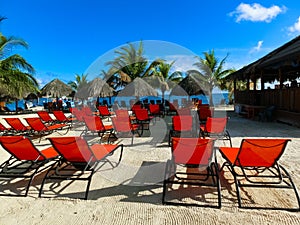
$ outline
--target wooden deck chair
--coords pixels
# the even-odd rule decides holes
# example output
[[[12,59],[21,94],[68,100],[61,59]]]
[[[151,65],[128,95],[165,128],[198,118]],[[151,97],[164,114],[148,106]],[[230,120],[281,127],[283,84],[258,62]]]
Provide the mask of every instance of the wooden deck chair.
[[[171,141],[172,137],[180,137],[178,136],[190,137],[197,136],[193,134],[193,117],[190,115],[184,115],[178,116],[180,115],[176,115],[172,117],[172,127],[169,132],[169,139],[168,144],[169,142],[169,146],[171,146]]]
[[[46,135],[51,133],[55,131],[58,132],[58,131],[64,129],[62,128],[67,128],[65,134],[69,131],[70,127],[68,124],[60,124],[48,125],[44,124],[40,118],[25,118],[26,121],[35,133],[40,136],[39,142],[40,142],[43,135]]]
[[[53,115],[55,116],[57,121],[60,123],[71,123],[75,121],[77,119],[74,117],[67,117],[64,113],[63,111],[53,111]]]
[[[286,169],[278,162],[284,151],[289,140],[291,139],[279,139],[269,138],[267,139],[243,139],[239,148],[221,147],[219,149],[222,155],[226,161],[221,168],[227,166],[234,178],[237,193],[238,205],[241,208],[268,209],[280,209],[294,211],[300,211],[300,201],[297,189]],[[241,191],[247,191],[247,188],[255,188],[274,189],[278,188],[293,189],[294,193],[295,193],[298,204],[297,208],[291,208],[276,206],[272,207],[266,206],[256,206],[252,199],[245,205],[245,197],[241,197]],[[242,206],[242,200],[244,200],[244,206]],[[248,191],[246,196],[249,196]]]
[[[104,125],[100,117],[96,116],[86,116],[84,117],[85,129],[81,134],[81,136],[84,132],[86,136],[87,133],[97,133],[100,138],[100,142],[101,141],[105,133],[109,133],[109,135],[107,141],[108,142],[110,141],[111,137],[116,137],[114,133],[114,129],[112,125]]]
[[[39,194],[39,197],[42,197],[44,185],[47,180],[86,180],[87,184],[84,199],[87,199],[90,185],[92,177],[99,162],[106,162],[106,157],[113,154],[116,150],[120,148],[120,155],[118,161],[114,167],[118,166],[122,158],[123,150],[123,145],[109,144],[96,144],[89,146],[87,142],[84,138],[80,137],[53,137],[49,139],[52,145],[55,149],[61,156],[61,161],[55,164],[47,173],[43,179]]]
[[[118,116],[114,117],[111,117],[113,126],[116,133],[117,138],[118,136],[123,134],[127,134],[131,135],[131,145],[133,145],[134,134],[139,133],[137,131],[139,127],[139,125],[137,124],[132,124],[130,119],[129,116]]]
[[[28,134],[32,133],[32,128],[30,126],[24,125],[20,119],[16,117],[17,118],[4,118],[4,119],[11,127],[14,132],[14,133],[21,134]]]
[[[53,119],[47,111],[37,111],[37,114],[41,120],[45,123],[49,124],[53,124],[57,122],[57,121]]]
[[[217,162],[214,152],[214,139],[206,138],[207,139],[199,138],[172,138],[172,144],[171,146],[172,156],[171,160],[168,160],[166,165],[164,179],[162,200],[162,204],[187,205],[221,208],[221,186],[219,178]],[[172,189],[169,194],[171,197],[167,198],[168,189]],[[217,205],[214,196],[215,196],[215,192],[217,192]],[[183,200],[190,198],[189,202]],[[198,200],[203,198],[203,201]],[[192,187],[197,186],[197,188]]]
[[[26,196],[27,196],[31,182],[34,177],[37,173],[42,171],[48,168],[47,163],[54,159],[58,157],[58,153],[52,148],[54,147],[49,147],[41,151],[36,148],[29,138],[22,136],[2,136],[0,139],[0,143],[3,148],[11,155],[8,160],[0,165],[0,180],[11,180],[15,179],[20,178],[26,181],[25,194],[21,194],[22,190],[16,190],[21,193],[12,194],[6,193],[0,195]],[[9,184],[12,185],[12,183]]]
[[[200,134],[204,137],[213,137],[217,139],[226,140],[228,140],[230,144],[230,147],[232,147],[232,143],[231,138],[229,133],[226,129],[226,127],[228,119],[227,117],[218,118],[208,117],[206,123],[204,124],[200,124]]]

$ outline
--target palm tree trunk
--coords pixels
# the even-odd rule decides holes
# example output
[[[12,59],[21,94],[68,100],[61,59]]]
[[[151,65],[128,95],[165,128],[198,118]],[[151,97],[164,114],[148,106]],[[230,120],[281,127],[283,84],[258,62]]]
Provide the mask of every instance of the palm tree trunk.
[[[211,87],[209,91],[210,92],[209,95],[209,104],[210,106],[214,106],[213,100],[212,89]]]

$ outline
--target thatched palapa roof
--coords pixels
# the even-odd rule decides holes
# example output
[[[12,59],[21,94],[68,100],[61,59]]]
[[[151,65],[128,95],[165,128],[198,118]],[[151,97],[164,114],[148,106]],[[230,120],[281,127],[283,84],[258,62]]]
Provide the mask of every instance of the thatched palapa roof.
[[[53,80],[44,86],[41,90],[41,94],[42,96],[55,97],[69,96],[71,94],[72,90],[72,88],[68,85],[66,84],[62,81],[58,79],[55,79]]]
[[[175,95],[179,96],[190,95],[188,96],[195,95],[205,95],[204,91],[205,85],[201,80],[197,78],[195,74],[191,74],[187,76],[183,79],[183,80],[179,82],[177,86],[174,87],[171,92],[171,95]]]
[[[76,94],[76,97],[80,98],[97,97],[110,97],[114,95],[114,89],[109,86],[105,81],[100,78],[95,78],[86,85],[80,88]]]
[[[228,78],[232,79],[245,80],[249,78],[253,80],[258,78],[263,77],[264,81],[270,82],[275,80],[275,79],[279,80],[279,76],[282,76],[283,80],[287,80],[287,79],[291,80],[295,79],[300,76],[300,35],[285,44],[274,50],[268,54],[254,62],[250,64],[231,74]]]
[[[133,96],[137,97],[146,96],[157,96],[158,94],[157,92],[154,88],[141,78],[137,77],[132,82],[125,86],[125,88],[119,92],[118,96]]]

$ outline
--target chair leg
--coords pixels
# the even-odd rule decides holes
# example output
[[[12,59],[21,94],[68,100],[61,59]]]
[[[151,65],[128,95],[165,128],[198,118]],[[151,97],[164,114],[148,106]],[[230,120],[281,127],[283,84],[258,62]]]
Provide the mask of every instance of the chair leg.
[[[91,182],[92,177],[94,173],[94,171],[93,169],[88,179],[86,190],[85,196],[84,199],[87,200],[88,199],[88,195]]]
[[[56,162],[58,163],[55,163],[49,168],[44,177],[42,181],[41,186],[40,188],[38,197],[42,197],[42,193],[44,185],[48,177],[48,175],[53,168],[57,166],[55,165],[60,162]]]
[[[221,208],[222,204],[221,197],[221,184],[219,176],[219,172],[217,162],[216,163],[212,163],[211,167],[212,167],[211,169],[213,173],[212,176],[212,177],[216,177],[216,184],[218,195],[218,208]]]
[[[169,179],[171,168],[171,160],[168,160],[166,164],[165,172],[164,177],[163,187],[162,200],[162,204],[165,204],[166,203],[165,196],[166,198],[167,187],[168,189],[167,184]]]
[[[226,137],[229,141],[230,143],[230,147],[232,147],[232,142],[231,137],[228,131],[226,129],[225,133]]]
[[[290,182],[290,184],[291,184],[297,200],[298,206],[298,210],[296,211],[300,211],[300,199],[299,194],[297,188],[294,183],[293,180],[292,180],[290,175],[284,167],[280,165],[280,167],[279,165],[280,169],[282,169],[287,176]]]

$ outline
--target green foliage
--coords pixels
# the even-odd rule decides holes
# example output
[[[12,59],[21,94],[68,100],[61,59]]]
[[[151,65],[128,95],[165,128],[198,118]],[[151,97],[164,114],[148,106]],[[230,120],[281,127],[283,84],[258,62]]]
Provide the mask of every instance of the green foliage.
[[[123,47],[119,50],[114,51],[118,56],[112,61],[107,62],[106,64],[111,66],[108,72],[102,71],[104,78],[111,86],[115,88],[125,86],[137,77],[143,78],[154,87],[160,88],[163,92],[173,86],[177,83],[182,79],[182,73],[177,71],[171,74],[169,74],[174,62],[168,63],[161,59],[157,59],[150,63],[144,56],[143,42],[141,41],[137,47],[137,48],[131,43]]]
[[[87,77],[88,75],[87,74],[83,74],[79,75],[80,74],[75,74],[75,81],[70,81],[69,80],[68,85],[70,85],[74,91],[76,91],[80,89],[82,87],[86,85],[87,85],[88,82]]]
[[[119,56],[112,61],[107,62],[106,64],[111,66],[110,70],[108,73],[112,75],[112,74],[116,74],[122,72],[126,74],[130,77],[131,81],[137,77],[142,77],[145,72],[147,68],[148,60],[144,57],[143,56],[144,52],[142,40],[136,50],[135,46],[131,43],[129,43],[128,46],[121,47],[120,51],[119,49],[114,52]],[[128,79],[127,79],[120,77],[120,81],[126,83]]]
[[[212,95],[212,91],[214,87],[222,87],[222,83],[224,82],[225,77],[229,74],[233,72],[233,70],[231,69],[224,69],[224,65],[228,55],[219,62],[219,61],[215,56],[214,50],[212,50],[208,52],[204,52],[204,58],[203,58],[196,56],[199,61],[193,64],[199,69],[197,70],[191,70],[187,71],[188,75],[192,74],[198,78],[202,83],[203,81],[203,87],[207,88],[203,91],[207,93],[209,96],[209,101],[210,105],[213,105]]]
[[[17,54],[11,54],[13,47],[18,46],[28,48],[28,44],[23,40],[19,38],[12,37],[6,37],[0,32],[0,95],[7,95],[14,98],[22,98],[24,94],[26,94],[29,92],[38,92],[38,84],[34,76],[35,71],[33,67],[21,56]],[[5,18],[0,16],[0,22],[7,18]]]

